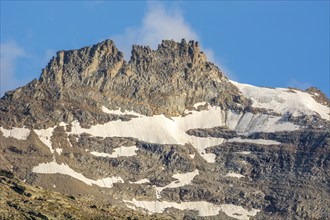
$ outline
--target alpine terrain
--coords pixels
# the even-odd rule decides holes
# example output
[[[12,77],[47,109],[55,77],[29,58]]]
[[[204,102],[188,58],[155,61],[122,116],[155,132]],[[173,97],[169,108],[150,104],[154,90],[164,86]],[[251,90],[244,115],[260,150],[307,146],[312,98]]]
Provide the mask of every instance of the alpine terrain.
[[[303,91],[292,88],[273,88],[259,87],[230,81],[219,68],[208,60],[195,41],[191,42],[164,40],[155,51],[146,46],[133,45],[130,61],[126,62],[123,55],[110,39],[94,45],[75,50],[59,51],[42,71],[40,78],[16,90],[7,92],[0,100],[0,219],[194,219],[330,219],[330,100],[318,89],[313,87]]]

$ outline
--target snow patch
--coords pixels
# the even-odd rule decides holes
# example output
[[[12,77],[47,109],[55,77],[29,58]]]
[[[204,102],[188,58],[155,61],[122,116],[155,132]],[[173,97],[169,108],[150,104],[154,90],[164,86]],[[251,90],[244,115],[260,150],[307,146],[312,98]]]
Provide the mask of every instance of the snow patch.
[[[80,173],[77,172],[70,168],[68,165],[64,164],[58,164],[58,163],[54,161],[52,162],[46,163],[42,163],[35,167],[33,167],[32,172],[36,173],[45,174],[56,174],[56,173],[70,176],[83,182],[90,186],[95,185],[102,187],[110,188],[112,187],[114,183],[124,183],[123,179],[120,177],[108,177],[103,179],[93,180],[86,177]]]
[[[204,201],[182,202],[180,203],[164,201],[139,201],[134,198],[132,201],[124,200],[125,203],[129,203],[126,207],[132,207],[131,204],[136,207],[145,209],[152,213],[162,213],[168,208],[175,208],[181,210],[197,210],[199,216],[213,216],[218,215],[220,211],[224,212],[228,216],[236,219],[243,220],[247,220],[251,217],[256,215],[260,210],[256,209],[247,210],[241,206],[237,206],[232,204],[227,204],[217,205]]]
[[[236,173],[231,172],[225,175],[228,177],[238,178],[238,179],[246,176]]]
[[[221,138],[205,137],[203,137],[189,136],[188,140],[186,141],[190,142],[197,151],[206,161],[210,163],[214,163],[216,158],[216,155],[212,153],[206,153],[206,149],[213,146],[219,145],[223,143],[225,139]]]
[[[8,138],[11,137],[20,140],[27,140],[27,138],[30,134],[30,130],[25,128],[17,128],[15,127],[11,129],[6,129],[2,127],[0,127],[0,131],[2,132],[4,137]]]
[[[67,140],[69,144],[70,147],[72,148],[73,147],[68,137]]]
[[[34,131],[38,136],[41,141],[48,147],[51,153],[54,153],[54,149],[52,147],[51,138],[54,130],[56,126],[55,127],[51,127],[46,129],[36,130],[34,130]]]
[[[63,150],[64,149],[59,148],[55,148],[55,150],[60,156],[61,154]]]
[[[64,128],[64,131],[66,131],[66,126],[69,125],[64,122],[60,122],[59,125],[60,126]]]
[[[193,105],[193,106],[196,110],[199,106],[204,106],[206,104],[205,100],[204,102],[198,102]]]
[[[90,154],[95,155],[93,156],[106,157],[114,158],[121,157],[128,157],[137,155],[136,152],[139,149],[135,146],[125,147],[126,146],[122,146],[118,148],[115,148],[113,153],[111,154],[99,152],[95,152],[95,151],[90,152]]]
[[[253,209],[249,210],[245,209],[241,206],[237,206],[232,204],[224,204],[222,205],[221,206],[221,211],[225,213],[227,215],[233,218],[241,220],[246,220],[250,219],[250,217],[254,216],[261,210],[257,209]]]
[[[173,175],[172,177],[178,180],[172,182],[169,184],[163,187],[158,187],[154,186],[154,187],[156,190],[156,196],[158,200],[161,196],[160,195],[161,191],[162,191],[167,188],[176,188],[187,185],[191,184],[192,180],[199,174],[199,171],[197,169],[192,172],[189,172],[180,174],[178,173]]]
[[[295,117],[303,115],[320,115],[322,119],[330,120],[330,112],[329,107],[316,102],[314,98],[310,94],[301,91],[295,90],[295,92],[290,92],[290,89],[280,88],[270,88],[258,87],[246,84],[242,84],[234,81],[229,81],[232,83],[239,89],[244,96],[252,101],[252,106],[259,108],[264,108],[283,115],[288,113],[293,115]]]

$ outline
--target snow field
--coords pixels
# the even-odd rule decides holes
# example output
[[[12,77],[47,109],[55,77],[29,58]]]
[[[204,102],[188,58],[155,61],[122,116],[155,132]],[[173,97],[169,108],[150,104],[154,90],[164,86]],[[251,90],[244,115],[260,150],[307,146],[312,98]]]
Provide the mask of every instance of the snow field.
[[[251,113],[237,114],[231,111],[226,112],[222,111],[220,107],[215,107],[209,106],[208,110],[200,111],[190,111],[190,115],[168,118],[163,115],[155,115],[150,117],[131,112],[128,114],[140,116],[127,121],[111,121],[107,123],[95,125],[88,129],[82,128],[77,121],[72,122],[72,131],[68,134],[78,134],[87,133],[94,136],[104,137],[133,137],[146,142],[160,144],[176,144],[183,145],[190,142],[198,152],[206,161],[211,163],[215,162],[216,155],[211,153],[206,153],[206,148],[222,144],[225,140],[222,138],[207,138],[191,136],[186,134],[186,130],[200,128],[211,128],[219,126],[227,126],[231,129],[241,133],[264,131],[269,131],[296,130],[300,128],[292,123],[280,121],[281,117],[270,116],[261,114],[255,116]],[[125,114],[119,110],[111,111],[102,106],[103,111],[114,114]],[[275,144],[275,142],[268,142],[264,140],[257,143]],[[95,156],[98,152],[93,152]]]
[[[323,119],[330,120],[330,111],[329,107],[316,102],[314,98],[308,93],[297,90],[292,90],[284,88],[267,88],[254,86],[246,84],[242,84],[234,81],[229,81],[233,84],[238,88],[245,97],[252,100],[252,105],[253,107],[269,109],[275,112],[283,115],[288,113],[293,115],[295,117],[303,115],[320,115]]]
[[[245,209],[241,206],[237,206],[232,204],[227,204],[217,205],[204,201],[182,202],[180,203],[164,201],[139,201],[134,198],[130,201],[128,200],[124,200],[125,203],[128,203],[127,207],[135,209],[130,205],[133,205],[138,208],[142,208],[145,209],[151,213],[163,213],[166,208],[175,208],[181,210],[197,210],[199,216],[213,216],[218,215],[220,211],[224,212],[228,216],[236,219],[243,220],[247,220],[251,217],[256,215],[260,210],[254,209],[249,210]]]
[[[246,134],[257,132],[269,132],[288,131],[292,131],[297,130],[301,127],[292,123],[283,121],[281,117],[263,114],[253,114],[249,112],[245,113],[236,113],[230,110],[227,113],[227,123],[225,124],[229,129],[234,130],[239,134],[248,135]]]
[[[178,180],[176,180],[167,185],[163,187],[158,187],[154,186],[154,187],[156,191],[156,198],[158,199],[162,197],[160,195],[161,191],[162,191],[167,188],[176,188],[187,185],[191,184],[192,180],[199,174],[199,171],[196,169],[195,171],[191,172],[184,173],[180,174],[178,173],[173,175],[172,177]]]
[[[231,172],[225,175],[225,176],[229,177],[238,178],[238,179],[246,176],[237,173]]]
[[[184,117],[180,116],[178,117],[168,118],[163,115],[155,115],[150,117],[139,114],[132,111],[110,110],[103,106],[102,110],[107,113],[124,115],[127,114],[137,116],[128,121],[113,121],[103,124],[94,125],[89,129],[81,128],[80,124],[76,121],[72,122],[72,131],[66,134],[78,134],[87,133],[94,136],[103,137],[131,137],[151,143],[162,144],[176,144],[183,145],[189,142],[207,162],[214,163],[217,155],[210,153],[206,153],[206,149],[210,147],[222,144],[225,140],[222,138],[207,138],[191,136],[186,134],[186,130],[200,128],[211,128],[221,126],[226,126],[230,129],[234,130],[241,134],[246,134],[260,131],[267,132],[271,132],[287,130],[296,130],[300,127],[289,122],[283,122],[280,117],[261,114],[255,115],[251,113],[238,113],[231,111],[223,111],[220,107],[208,106],[208,110],[198,111],[191,111]],[[55,153],[50,140],[55,127],[51,127],[46,129],[34,130],[42,142],[50,149],[51,153]],[[0,127],[5,137],[14,137],[18,139],[26,138],[29,133],[29,129],[19,128],[14,128],[10,131]],[[96,156],[106,156],[110,157],[121,156],[130,156],[135,155],[135,148],[121,148],[117,150],[112,154],[108,154],[96,152],[90,152]],[[278,144],[270,140],[257,140],[237,139],[227,140],[230,142],[249,142],[269,145],[272,144]],[[205,102],[195,103],[195,106],[205,105]],[[62,122],[58,125],[63,126],[67,124]]]
[[[0,131],[2,132],[4,137],[8,138],[11,137],[20,140],[27,140],[27,138],[30,134],[30,130],[25,128],[17,128],[15,127],[11,129],[6,129],[2,127],[0,127]]]
[[[59,148],[55,148],[55,151],[59,154],[57,155],[61,155],[61,154],[63,150],[64,149]]]
[[[52,127],[46,129],[34,130],[34,131],[38,136],[41,141],[47,146],[52,154],[54,153],[54,149],[52,147],[51,138],[54,130],[56,126]]]
[[[149,183],[151,182],[147,179],[146,178],[139,180],[135,182],[133,182],[129,181],[130,184],[140,184]]]
[[[36,173],[45,174],[61,174],[70,176],[83,182],[90,186],[95,185],[102,187],[110,188],[112,187],[114,183],[124,183],[124,180],[120,177],[109,177],[101,179],[95,180],[90,179],[75,171],[65,164],[58,164],[58,163],[54,161],[52,162],[46,163],[42,163],[32,169],[32,172]]]

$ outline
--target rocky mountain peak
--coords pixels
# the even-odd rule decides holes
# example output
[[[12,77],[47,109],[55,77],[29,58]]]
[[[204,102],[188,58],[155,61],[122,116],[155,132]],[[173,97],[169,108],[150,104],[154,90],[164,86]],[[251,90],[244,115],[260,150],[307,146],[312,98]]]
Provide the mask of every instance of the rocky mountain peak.
[[[157,70],[156,73],[160,73],[163,71],[159,71],[159,67],[169,68],[172,70],[167,73],[174,73],[178,71],[183,71],[186,69],[197,69],[202,70],[209,67],[213,64],[207,62],[206,56],[200,50],[198,42],[194,41],[189,41],[188,44],[184,38],[181,42],[176,42],[172,40],[163,40],[156,50],[152,50],[149,46],[145,46],[133,45],[132,51],[132,55],[129,63],[133,69],[137,69],[137,73],[145,72],[150,70],[150,68]]]
[[[61,51],[57,52],[56,57],[52,58],[46,68],[42,69],[42,74],[40,78],[40,83],[50,84],[69,87],[78,82],[84,82],[84,81],[101,74],[112,77],[118,72],[116,70],[122,66],[124,62],[123,53],[119,51],[111,40],[107,40],[89,47],[86,47],[76,50]]]
[[[87,103],[88,109],[103,105],[111,109],[120,107],[124,109],[133,109],[137,112],[147,115],[159,114],[172,115],[181,115],[188,108],[197,102],[207,101],[213,105],[235,108],[244,101],[237,88],[231,84],[221,70],[212,63],[207,61],[206,57],[199,47],[198,42],[194,41],[187,42],[183,39],[180,43],[172,40],[164,40],[155,51],[146,46],[133,45],[131,60],[127,63],[124,59],[123,53],[118,50],[113,41],[109,40],[87,47],[76,50],[60,51],[50,61],[47,67],[43,69],[40,79],[6,95],[4,99],[11,101],[15,100],[25,106],[25,100],[37,100],[47,102],[52,101],[53,110],[57,109],[59,114],[54,118],[63,118],[74,106],[84,109],[79,103]],[[31,111],[31,106],[18,108],[24,112]],[[34,102],[29,105],[40,105]]]
[[[215,76],[220,79],[225,77],[219,69],[214,65],[208,62],[204,53],[200,50],[198,42],[194,41],[187,42],[183,39],[180,43],[172,40],[163,40],[156,50],[152,50],[149,46],[132,45],[131,58],[127,64],[124,59],[123,53],[119,51],[112,40],[106,40],[94,45],[76,50],[61,51],[57,52],[56,57],[52,58],[46,68],[44,68],[39,81],[44,84],[55,87],[57,91],[62,88],[68,88],[79,85],[88,86],[97,86],[102,87],[101,90],[107,90],[106,82],[118,75],[122,74],[128,76],[134,75],[147,77],[151,74],[162,75],[171,75],[181,73],[208,71],[212,70]]]
[[[163,40],[161,44],[158,47],[158,51],[165,54],[170,53],[175,58],[181,57],[181,59],[185,59],[186,58],[190,59],[191,62],[197,62],[195,61],[199,60],[202,62],[206,62],[206,58],[204,54],[200,49],[199,44],[197,41],[190,41],[188,42],[184,39],[182,39],[180,43],[172,40]]]

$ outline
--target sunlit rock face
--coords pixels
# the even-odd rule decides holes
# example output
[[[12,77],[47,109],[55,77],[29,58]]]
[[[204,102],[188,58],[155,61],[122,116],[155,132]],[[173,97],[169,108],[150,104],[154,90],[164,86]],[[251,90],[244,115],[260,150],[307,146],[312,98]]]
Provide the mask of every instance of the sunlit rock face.
[[[77,50],[60,51],[42,71],[41,78],[6,94],[0,101],[0,168],[12,172],[27,183],[82,198],[94,199],[96,203],[133,209],[138,213],[159,213],[169,218],[181,219],[188,218],[253,219],[330,218],[328,185],[329,179],[329,99],[315,87],[304,91],[294,89],[257,87],[228,80],[219,68],[209,62],[195,41],[185,42],[163,41],[155,51],[146,46],[133,45],[131,58],[127,63],[111,39],[98,44]]]

